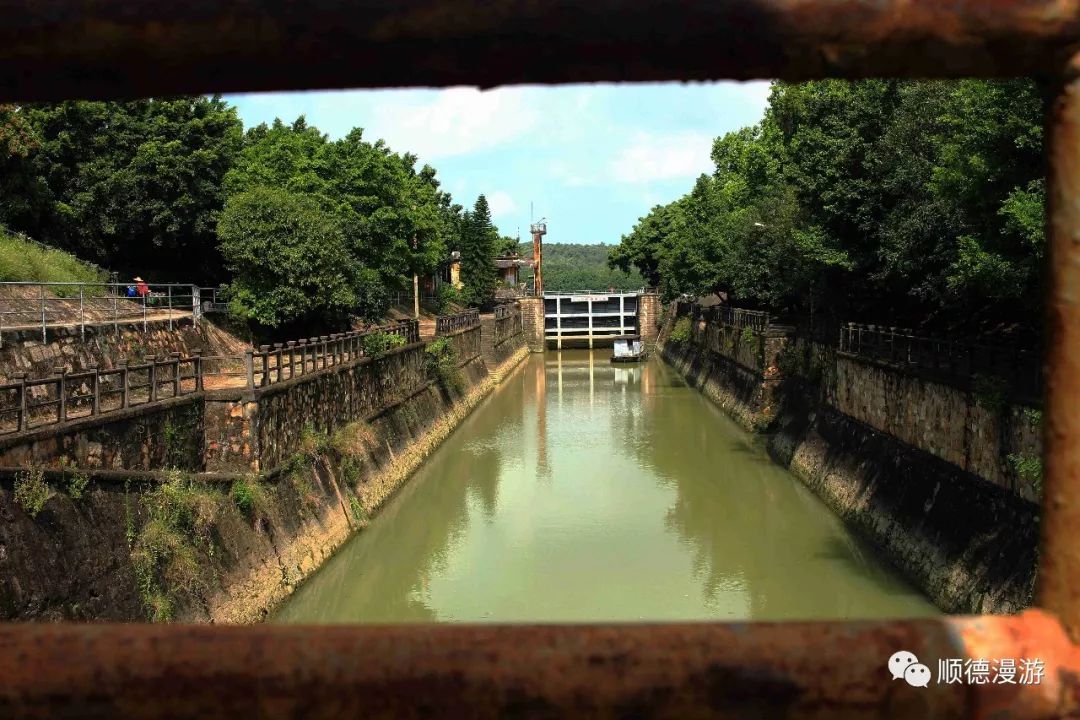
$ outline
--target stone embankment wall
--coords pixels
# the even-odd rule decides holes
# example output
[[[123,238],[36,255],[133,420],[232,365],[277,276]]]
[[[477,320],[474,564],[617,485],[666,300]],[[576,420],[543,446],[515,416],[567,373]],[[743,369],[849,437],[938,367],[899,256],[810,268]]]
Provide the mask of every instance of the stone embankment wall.
[[[0,467],[51,466],[66,464],[90,470],[117,470],[144,471],[173,468],[195,471],[203,471],[204,424],[203,399],[196,394],[115,411],[107,415],[73,420],[64,423],[45,426],[15,435],[0,436]]]
[[[206,401],[206,470],[214,472],[274,471],[299,450],[305,431],[328,434],[351,422],[364,419],[431,387],[436,382],[429,377],[425,343],[416,343],[394,350],[378,360],[366,358],[339,368],[331,368],[259,389],[253,393],[220,391],[209,394]],[[446,337],[454,346],[465,383],[472,386],[486,374],[486,367],[479,357],[480,326],[457,331]]]
[[[197,349],[205,355],[234,355],[244,352],[246,344],[206,320],[194,324],[190,316],[174,318],[171,329],[169,322],[164,320],[148,321],[145,332],[142,323],[87,324],[84,337],[78,326],[48,327],[45,343],[39,329],[5,330],[0,348],[0,384],[11,382],[13,374],[23,372],[33,379],[51,376],[56,368],[63,367],[70,373],[87,370],[94,365],[103,369],[112,369],[125,360],[130,364],[141,363],[151,358],[177,352],[189,357]]]
[[[1041,413],[1035,408],[1009,403],[1005,398],[970,388],[961,388],[915,376],[869,361],[841,355],[835,360],[836,387],[828,397],[829,405],[850,417],[1034,502],[1040,500],[1040,489],[1036,477],[1019,475],[1015,466],[1019,459],[1041,457]]]
[[[421,462],[527,353],[521,332],[505,339],[507,359],[491,368],[481,359],[479,330],[473,327],[448,337],[459,353],[461,381],[448,384],[429,376],[423,343],[398,348],[385,356],[306,375],[228,400],[211,391],[199,402],[233,404],[225,415],[234,423],[231,431],[215,426],[208,411],[204,426],[191,429],[200,451],[208,449],[215,434],[233,455],[244,455],[244,442],[265,455],[273,472],[261,479],[248,469],[245,474],[96,472],[91,468],[53,472],[36,486],[44,493],[36,513],[15,498],[15,482],[30,486],[27,473],[0,473],[0,619],[177,620],[250,623],[262,619],[356,531],[361,529]],[[99,418],[99,425],[116,431],[128,419],[111,426]]]
[[[749,332],[702,321],[692,327],[689,342],[665,342],[662,355],[696,386],[749,429],[767,432],[769,452],[813,489],[846,523],[875,546],[944,611],[981,613],[1016,612],[1031,603],[1037,554],[1039,486],[1036,476],[1022,477],[1016,459],[1039,457],[1039,411],[984,397],[973,388],[960,388],[837,352],[836,348],[782,331]]]
[[[522,342],[523,332],[523,314],[520,307],[515,307],[508,316],[494,319],[494,331],[492,341],[492,357],[496,362],[500,363],[515,352]]]

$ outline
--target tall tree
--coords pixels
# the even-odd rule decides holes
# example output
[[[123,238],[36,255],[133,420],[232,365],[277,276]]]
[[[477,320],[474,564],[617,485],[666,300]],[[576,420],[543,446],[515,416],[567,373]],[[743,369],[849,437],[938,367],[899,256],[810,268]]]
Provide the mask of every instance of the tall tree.
[[[461,258],[461,280],[464,286],[463,297],[470,305],[482,306],[493,301],[498,275],[494,260],[499,239],[499,235],[491,220],[490,208],[485,196],[481,194],[477,199],[472,209],[463,220],[460,246]]]

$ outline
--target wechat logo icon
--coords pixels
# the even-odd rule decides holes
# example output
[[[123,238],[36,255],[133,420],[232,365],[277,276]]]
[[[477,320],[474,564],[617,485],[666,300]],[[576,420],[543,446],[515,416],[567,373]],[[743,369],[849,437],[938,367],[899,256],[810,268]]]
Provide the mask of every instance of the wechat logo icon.
[[[898,651],[890,657],[887,664],[893,680],[902,679],[913,687],[927,687],[930,681],[931,676],[929,667],[919,662],[917,657],[909,651]]]

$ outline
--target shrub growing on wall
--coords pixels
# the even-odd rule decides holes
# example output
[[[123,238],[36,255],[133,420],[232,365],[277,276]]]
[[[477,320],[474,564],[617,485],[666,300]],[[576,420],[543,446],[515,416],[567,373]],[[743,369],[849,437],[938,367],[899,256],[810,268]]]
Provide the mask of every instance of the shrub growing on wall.
[[[427,345],[426,351],[428,374],[435,379],[448,391],[462,392],[464,388],[464,380],[459,365],[459,356],[452,342],[446,338],[438,338]]]
[[[670,334],[669,339],[673,343],[681,345],[689,342],[691,337],[691,321],[689,317],[684,316],[676,320]]]
[[[43,509],[49,495],[49,487],[45,481],[43,468],[37,467],[27,467],[25,471],[19,473],[16,477],[14,485],[14,500],[32,519]]]
[[[399,335],[393,333],[379,332],[374,332],[363,337],[363,348],[365,356],[373,358],[378,358],[382,357],[395,348],[401,347],[406,344],[405,338]]]
[[[151,620],[168,621],[174,617],[176,599],[182,595],[190,595],[203,587],[205,570],[201,565],[198,553],[200,546],[212,555],[213,551],[212,528],[223,505],[221,494],[176,472],[169,481],[145,496],[144,503],[149,519],[136,538],[131,556],[140,592]]]

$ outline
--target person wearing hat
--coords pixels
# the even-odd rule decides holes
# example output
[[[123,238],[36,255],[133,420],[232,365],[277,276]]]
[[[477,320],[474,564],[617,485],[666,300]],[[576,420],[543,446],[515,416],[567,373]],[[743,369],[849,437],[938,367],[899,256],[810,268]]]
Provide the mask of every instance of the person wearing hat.
[[[136,284],[136,292],[138,296],[145,298],[149,294],[150,290],[146,282],[140,277],[136,276],[134,280]]]

